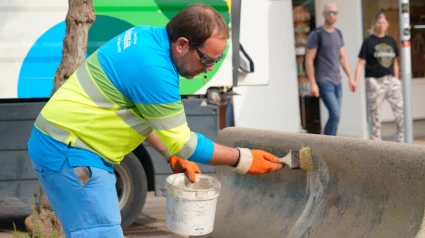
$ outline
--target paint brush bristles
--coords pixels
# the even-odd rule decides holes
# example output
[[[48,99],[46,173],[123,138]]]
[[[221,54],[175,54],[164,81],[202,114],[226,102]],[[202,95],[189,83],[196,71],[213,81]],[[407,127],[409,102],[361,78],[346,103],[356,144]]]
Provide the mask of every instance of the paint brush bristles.
[[[291,169],[295,170],[296,169],[301,169],[307,171],[312,171],[313,169],[313,164],[312,153],[311,148],[307,147],[305,147],[300,150],[290,151],[285,157],[281,158],[279,158],[279,162],[288,165]]]

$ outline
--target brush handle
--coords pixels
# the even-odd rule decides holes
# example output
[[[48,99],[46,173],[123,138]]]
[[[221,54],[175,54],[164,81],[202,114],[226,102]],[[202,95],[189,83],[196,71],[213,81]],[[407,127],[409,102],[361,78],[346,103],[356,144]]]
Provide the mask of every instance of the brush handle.
[[[287,165],[288,166],[293,170],[300,169],[300,153],[298,150],[294,151],[291,150],[285,157],[279,158],[279,163],[282,163]]]
[[[294,169],[298,169],[302,168],[300,166],[300,153],[297,149],[297,151],[291,151],[292,164],[291,168]]]
[[[288,153],[286,156],[279,158],[279,163],[284,164],[290,167],[291,167],[292,164],[291,153]]]

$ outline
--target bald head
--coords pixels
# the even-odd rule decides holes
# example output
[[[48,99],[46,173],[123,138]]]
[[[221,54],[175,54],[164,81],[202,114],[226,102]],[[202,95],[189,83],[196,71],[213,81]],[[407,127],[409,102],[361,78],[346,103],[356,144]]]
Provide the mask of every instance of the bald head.
[[[336,22],[338,13],[338,8],[336,4],[332,2],[328,2],[330,3],[326,3],[323,8],[323,15],[325,20],[325,24],[329,26],[332,26]]]
[[[328,3],[327,3],[324,5],[323,10],[324,12],[328,10],[333,11],[337,11],[338,9],[337,5],[335,4],[337,3],[330,2]]]

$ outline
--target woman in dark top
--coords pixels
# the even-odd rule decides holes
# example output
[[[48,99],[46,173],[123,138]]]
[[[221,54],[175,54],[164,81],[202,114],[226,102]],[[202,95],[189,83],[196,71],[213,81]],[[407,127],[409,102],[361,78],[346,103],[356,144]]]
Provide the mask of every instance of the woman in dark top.
[[[397,61],[398,53],[397,45],[394,38],[386,34],[389,25],[385,13],[379,13],[375,18],[373,23],[374,29],[374,33],[365,39],[358,55],[359,59],[356,70],[355,80],[358,82],[361,72],[365,66],[366,89],[368,110],[371,124],[371,139],[376,140],[381,140],[381,127],[380,108],[385,98],[389,103],[393,111],[397,128],[397,142],[404,143],[403,106],[403,102],[401,90],[401,84],[399,78],[399,66]]]

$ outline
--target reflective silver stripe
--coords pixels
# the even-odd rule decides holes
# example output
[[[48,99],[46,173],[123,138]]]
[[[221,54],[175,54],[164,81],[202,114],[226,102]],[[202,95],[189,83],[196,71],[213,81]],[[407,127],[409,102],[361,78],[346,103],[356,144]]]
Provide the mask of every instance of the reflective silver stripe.
[[[35,122],[35,125],[41,130],[46,133],[51,137],[56,140],[64,143],[67,144],[67,141],[71,133],[62,128],[50,122],[41,114],[39,114]],[[110,163],[114,164],[106,158],[102,156],[97,152],[91,148],[82,141],[77,137],[76,136],[76,140],[73,146],[90,151],[98,155],[103,158],[106,162]]]
[[[62,128],[58,126],[57,126],[50,122],[40,114],[39,114],[37,118],[36,117],[35,125],[41,130],[46,133],[51,137],[56,140],[66,143],[66,141],[69,137],[71,133]]]
[[[175,115],[169,117],[163,118],[158,119],[146,118],[147,121],[152,127],[153,128],[157,130],[165,130],[174,128],[182,125],[186,123],[186,117],[184,111],[181,111],[181,112]]]
[[[198,142],[198,138],[196,134],[193,132],[191,132],[191,135],[189,139],[184,145],[181,149],[176,155],[182,158],[187,159],[193,154],[196,148]]]
[[[91,78],[86,67],[86,62],[79,67],[77,71],[77,78],[86,93],[90,98],[97,106],[101,108],[110,109],[114,107],[114,104],[106,97],[102,93],[99,89],[95,84]],[[115,112],[121,119],[138,133],[143,136],[147,137],[151,132],[152,130],[149,125],[147,125],[139,118],[135,115],[128,109],[120,109]]]
[[[168,161],[172,156],[172,154],[167,150],[169,149],[166,149],[160,152],[161,156],[162,155],[166,162],[168,162]]]
[[[83,63],[78,69],[76,73],[77,78],[85,92],[98,107],[103,108],[107,108],[109,109],[114,107],[114,104],[105,97],[97,87],[91,78],[88,72],[86,67],[86,63]]]
[[[146,137],[152,132],[152,128],[148,125],[144,123],[141,119],[134,115],[132,111],[128,109],[120,109],[116,111],[116,114],[125,122],[131,127],[138,133],[143,136]]]
[[[98,155],[102,158],[104,159],[104,161],[110,164],[116,164],[114,163],[101,155],[96,151],[91,148],[84,143],[80,138],[76,137],[76,139],[74,143],[74,146],[80,148],[90,151]]]

